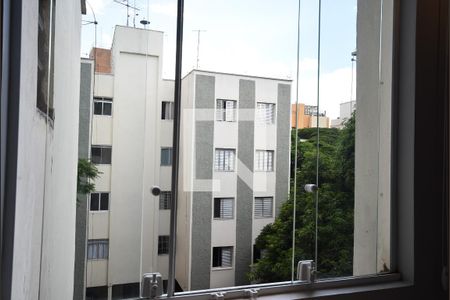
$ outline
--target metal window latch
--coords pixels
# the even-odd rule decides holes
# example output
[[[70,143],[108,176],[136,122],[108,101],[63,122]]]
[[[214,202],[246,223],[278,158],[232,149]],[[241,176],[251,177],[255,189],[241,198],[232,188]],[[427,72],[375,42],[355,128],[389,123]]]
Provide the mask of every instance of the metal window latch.
[[[318,190],[318,186],[315,184],[307,184],[304,186],[304,190],[308,193],[313,193],[317,191]]]
[[[214,300],[223,300],[225,296],[225,293],[223,292],[215,292],[217,293],[212,293],[211,295],[211,299]]]
[[[163,293],[163,290],[162,277],[160,273],[147,273],[143,275],[142,284],[141,298],[156,299],[160,297]]]
[[[246,290],[245,291],[245,296],[249,299],[257,299],[258,295],[258,289],[248,289]]]
[[[312,260],[303,260],[298,262],[297,269],[297,280],[306,282],[311,283],[314,281],[315,277],[315,272],[314,261]]]

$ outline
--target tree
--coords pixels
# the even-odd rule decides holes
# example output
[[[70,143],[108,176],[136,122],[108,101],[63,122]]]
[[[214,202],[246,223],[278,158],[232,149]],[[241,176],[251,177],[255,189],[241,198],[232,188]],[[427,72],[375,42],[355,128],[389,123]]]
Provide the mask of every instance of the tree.
[[[344,276],[352,274],[353,246],[354,175],[354,141],[355,117],[353,116],[345,124],[343,130],[324,128],[320,129],[319,154],[319,184],[318,245],[318,277]],[[308,183],[315,183],[316,179],[317,138],[317,129],[298,129],[298,154],[295,153],[295,130],[292,135],[291,161],[297,160],[298,165],[297,174],[296,216],[295,237],[295,261],[310,259],[314,259],[315,253],[315,195],[304,192],[303,186]],[[248,276],[251,281],[260,282],[286,281],[291,279],[292,237],[293,211],[293,179],[291,179],[291,194],[286,202],[282,206],[279,214],[273,223],[265,226],[256,240],[256,247],[262,250],[262,257],[254,264]],[[291,176],[295,170],[291,165]]]
[[[77,194],[85,195],[95,191],[95,184],[91,181],[97,178],[100,173],[97,168],[93,163],[86,159],[79,159],[78,163],[77,184]]]

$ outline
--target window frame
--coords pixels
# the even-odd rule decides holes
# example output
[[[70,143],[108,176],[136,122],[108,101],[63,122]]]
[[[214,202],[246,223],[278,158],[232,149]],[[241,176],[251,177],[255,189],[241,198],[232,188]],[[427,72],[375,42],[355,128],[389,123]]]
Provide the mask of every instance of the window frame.
[[[265,219],[274,218],[274,197],[272,196],[263,196],[261,197],[257,196],[259,197],[254,197],[254,201],[253,214],[254,219]],[[262,215],[256,215],[256,204],[257,200],[262,200]],[[265,205],[265,200],[267,200],[267,199],[271,200],[270,207],[270,215],[271,216],[265,215],[265,207],[269,207],[269,206]]]
[[[163,167],[171,167],[173,163],[172,159],[173,153],[173,148],[171,147],[161,147],[160,156],[160,166]],[[164,163],[163,165],[163,156],[162,154],[164,150],[170,151],[168,156],[169,160],[168,163]]]
[[[214,172],[235,172],[236,168],[236,149],[232,148],[214,148]],[[228,170],[225,170],[225,155],[226,151],[231,151],[229,152],[233,153],[233,159],[232,168]],[[217,151],[224,151],[224,158],[223,165],[223,169],[220,168],[220,158],[219,159],[219,163],[217,166],[216,163],[216,159]]]
[[[167,255],[169,255],[169,251],[170,235],[158,235],[158,256]],[[162,240],[165,239],[167,240]]]
[[[387,300],[402,299],[447,299],[448,294],[442,293],[439,279],[441,272],[439,261],[442,233],[441,223],[435,222],[436,214],[440,215],[441,207],[439,201],[424,201],[428,199],[440,199],[444,195],[448,196],[444,189],[449,183],[443,181],[443,170],[447,167],[442,153],[449,154],[447,147],[440,137],[449,127],[444,128],[442,120],[448,117],[449,113],[444,104],[448,100],[445,88],[448,87],[446,72],[448,68],[448,50],[442,41],[448,41],[448,3],[444,0],[416,0],[404,1],[394,0],[394,18],[393,91],[392,113],[393,117],[392,152],[392,220],[395,228],[391,229],[393,273],[358,277],[336,278],[318,281],[312,284],[297,281],[254,285],[178,293],[166,298],[189,299],[212,299],[210,297],[247,298],[255,292],[260,296],[277,295],[277,299],[332,299],[349,300],[364,299],[368,300],[383,299]],[[437,106],[432,108],[432,113],[420,114],[420,122],[415,114],[430,110],[430,98]],[[416,143],[415,139],[421,139],[432,134],[434,139],[427,139],[427,143]],[[180,12],[178,22],[183,18]]]
[[[93,98],[93,107],[92,111],[94,116],[99,116],[112,117],[113,113],[113,98],[109,97],[105,97],[95,96]],[[102,113],[100,114],[96,114],[95,111],[95,104],[98,104],[96,103],[101,103],[102,109]],[[111,105],[111,113],[109,114],[104,114],[104,109],[105,103]]]
[[[235,218],[235,198],[233,197],[214,197],[213,200],[213,220],[224,221],[234,220]],[[223,217],[221,207],[222,209],[222,205],[220,203],[219,205],[219,215],[221,216],[217,217],[215,216],[217,199],[219,203],[223,202],[220,200],[227,200],[231,201],[231,217]]]
[[[234,267],[234,246],[214,246],[212,247],[211,258],[211,269],[212,271],[217,270],[226,270],[233,269]],[[230,249],[231,251],[230,256],[231,262],[229,266],[227,265],[225,266],[221,264],[220,266],[214,266],[215,259],[214,256],[214,249],[221,249],[219,250]],[[221,250],[221,252],[221,263],[223,263],[222,257],[223,255]]]
[[[92,163],[93,163],[97,165],[111,165],[112,163],[112,146],[106,145],[91,145],[90,149],[90,153],[91,157],[90,158]],[[99,148],[101,152],[100,157],[100,162],[94,162],[92,158],[93,158],[92,152],[93,148]],[[111,153],[110,162],[108,163],[103,162],[103,149],[110,149],[111,151]]]
[[[238,111],[237,107],[238,103],[237,100],[227,99],[217,98],[215,102],[215,117],[217,122],[224,122],[233,123],[237,122],[237,111]],[[227,115],[229,110],[227,107],[227,103],[233,103],[233,108],[231,108],[232,116],[231,120],[228,120]],[[224,105],[224,106],[220,108],[219,109],[219,104],[220,100]],[[221,114],[221,118],[217,117]]]
[[[170,205],[172,201],[172,196],[171,191],[161,191],[159,197],[159,210],[170,210]],[[164,194],[165,195],[169,195],[169,199],[162,199],[162,197],[160,197]],[[163,203],[165,205],[160,205]]]
[[[256,101],[256,105],[255,114],[256,114],[255,119],[255,124],[258,126],[267,126],[276,125],[277,121],[277,104],[272,102],[258,101]],[[267,123],[267,119],[262,120],[262,119],[259,118],[260,114],[260,109],[257,105],[261,104],[265,106],[264,111],[266,111],[267,107],[270,106],[271,106],[273,110],[273,115],[272,113],[273,118],[272,118],[271,122]]]
[[[96,212],[98,213],[105,212],[109,211],[110,205],[110,192],[101,192],[98,191],[90,193],[89,198],[89,212]],[[91,208],[92,194],[98,194],[99,198],[98,203],[98,209],[96,210],[92,210]],[[108,202],[108,209],[104,210],[105,209],[101,209],[102,205],[102,195],[104,195],[104,194],[108,195],[107,204]]]
[[[174,101],[162,101],[161,104],[161,120],[168,121],[173,121],[174,117]],[[167,104],[171,110],[171,111],[169,114],[169,118],[165,118],[165,117],[167,110]]]
[[[104,260],[108,260],[109,258],[109,239],[90,239],[87,241],[86,256],[87,261],[93,261]],[[99,258],[98,255],[100,247],[100,244],[106,245],[107,253],[106,257],[103,257]],[[95,253],[97,253],[96,257],[94,258],[89,258],[89,246],[91,246],[91,245],[95,246],[97,249]]]
[[[255,151],[255,155],[254,172],[264,172],[268,173],[276,171],[275,170],[275,150],[270,150],[256,149]],[[259,167],[259,153],[263,153],[262,163],[263,167],[261,170]],[[269,156],[270,153],[271,155],[271,163],[270,168],[268,168]],[[268,158],[266,162],[264,160],[264,154],[267,153],[267,158]]]

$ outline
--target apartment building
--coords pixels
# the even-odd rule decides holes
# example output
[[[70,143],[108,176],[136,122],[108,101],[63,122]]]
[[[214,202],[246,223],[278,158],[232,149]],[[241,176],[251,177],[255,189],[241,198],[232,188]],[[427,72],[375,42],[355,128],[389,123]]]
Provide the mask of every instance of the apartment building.
[[[342,129],[346,120],[348,120],[356,109],[356,106],[357,102],[355,101],[347,101],[349,102],[344,102],[340,104],[340,113],[338,118],[336,119],[331,120],[331,125],[329,127]]]
[[[182,81],[181,149],[180,178],[178,206],[177,257],[176,279],[184,291],[249,284],[246,276],[253,260],[258,259],[258,249],[253,249],[254,242],[263,227],[273,221],[281,205],[287,198],[289,188],[290,104],[291,81],[285,80],[193,70]]]
[[[298,129],[309,128],[317,128],[317,106],[310,105],[306,105],[299,102],[297,110],[297,104],[291,104],[291,120],[292,128],[296,128],[296,123],[298,118]],[[319,128],[330,128],[330,119],[326,116],[326,112],[319,112]]]
[[[253,256],[253,243],[263,226],[273,221],[280,205],[287,198],[289,178],[290,108],[290,80],[283,80],[194,70],[183,78],[183,115],[180,178],[188,184],[180,186],[178,231],[188,230],[178,234],[177,280],[183,290],[243,284]],[[163,51],[163,32],[116,26],[112,49],[93,49],[91,53],[92,62],[96,67],[93,83],[92,110],[88,128],[90,139],[90,158],[97,166],[102,175],[95,181],[96,191],[90,195],[87,223],[86,268],[86,299],[115,299],[139,295],[139,283],[144,273],[161,272],[165,286],[168,274],[168,250],[170,231],[171,173],[174,81],[161,79],[161,67]],[[204,191],[198,188],[196,180],[205,176],[218,184],[217,189]],[[161,194],[155,198],[150,191],[153,185],[160,186]],[[203,159],[191,161],[190,154]],[[198,116],[199,120],[190,124],[189,120]],[[212,117],[208,120],[200,120],[205,115]]]

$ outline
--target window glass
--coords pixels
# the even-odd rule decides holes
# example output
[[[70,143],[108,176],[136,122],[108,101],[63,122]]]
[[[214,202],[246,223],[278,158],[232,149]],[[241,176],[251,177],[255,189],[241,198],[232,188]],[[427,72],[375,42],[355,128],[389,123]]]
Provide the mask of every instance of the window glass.
[[[214,201],[214,218],[221,219],[232,219],[233,217],[233,213],[234,199],[232,198],[215,198]]]
[[[107,115],[111,116],[112,114],[112,103],[110,103],[104,102],[103,105],[103,115]]]
[[[235,165],[235,150],[233,149],[216,149],[215,152],[215,170],[218,171],[234,171]]]
[[[162,112],[161,119],[164,120],[173,120],[174,108],[174,104],[173,102],[163,101],[162,104]]]
[[[171,192],[169,191],[162,191],[160,194],[160,202],[159,209],[161,210],[165,210],[170,209],[171,197]]]
[[[90,209],[91,211],[95,211],[99,209],[99,194],[97,193],[91,193],[90,204]]]
[[[161,150],[161,166],[171,166],[172,162],[172,149],[170,148],[164,148],[162,149]]]
[[[237,101],[233,100],[231,100],[217,99],[216,104],[216,120],[219,121],[235,122],[236,120],[236,115]]]
[[[258,125],[259,124],[273,124],[275,120],[275,104],[269,103],[264,103],[258,102],[257,105],[256,116]]]
[[[103,259],[108,259],[109,253],[109,241],[107,240],[89,240],[88,243],[88,260]]]
[[[227,268],[232,267],[233,253],[233,247],[214,247],[213,250],[213,260],[212,267],[215,268]]]
[[[265,172],[273,171],[273,163],[274,163],[273,159],[274,155],[274,151],[270,150],[258,150],[256,151],[255,160],[256,158],[255,167],[255,171],[267,171]]]
[[[94,114],[97,115],[101,115],[102,113],[102,102],[98,102],[94,101]]]
[[[159,236],[158,239],[158,255],[167,254],[169,253],[169,236]]]
[[[100,206],[100,210],[108,210],[109,204],[109,193],[101,193],[101,199]]]
[[[254,214],[255,218],[269,218],[273,217],[273,197],[259,197],[255,198],[254,210]]]

